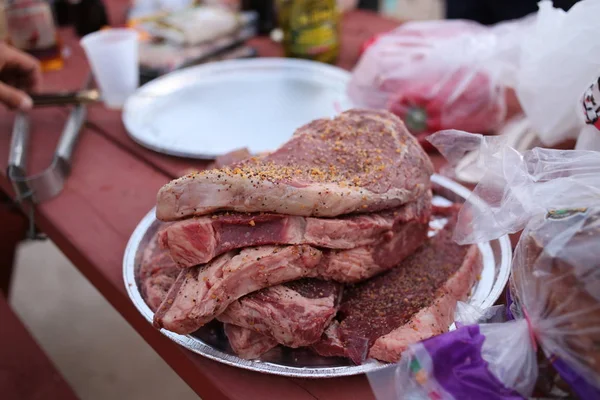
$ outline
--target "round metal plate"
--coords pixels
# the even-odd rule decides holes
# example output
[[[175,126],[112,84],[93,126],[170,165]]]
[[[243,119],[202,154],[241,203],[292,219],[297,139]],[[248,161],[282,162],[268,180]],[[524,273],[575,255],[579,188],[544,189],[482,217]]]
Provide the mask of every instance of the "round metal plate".
[[[351,74],[340,68],[306,60],[275,58],[258,59],[234,60],[211,63],[188,68],[168,74],[140,87],[126,102],[123,113],[124,124],[132,138],[140,144],[156,151],[172,155],[195,158],[211,158],[245,146],[254,154],[278,148],[292,135],[296,128],[313,119],[332,116],[353,107],[346,95],[346,86]]]
[[[260,372],[291,377],[324,378],[357,375],[382,368],[387,365],[374,360],[358,366],[345,359],[321,357],[305,349],[287,349],[280,346],[267,353],[259,360],[247,360],[237,357],[230,348],[218,325],[212,326],[210,324],[191,335],[180,335],[162,329],[161,333],[188,349],[206,357],[229,365]],[[473,289],[468,301],[471,305],[484,309],[492,306],[501,294],[508,280],[512,255],[512,248],[507,235],[498,239],[478,245],[483,258],[483,269],[480,280]],[[138,286],[137,275],[143,250],[160,226],[160,222],[155,219],[154,208],[144,217],[135,230],[130,239],[125,252],[123,263],[125,285],[131,299],[142,315],[151,323],[153,318],[153,313],[143,300]],[[464,187],[442,176],[434,175],[432,179],[436,193],[434,204],[446,205],[452,202],[463,202],[471,192]]]

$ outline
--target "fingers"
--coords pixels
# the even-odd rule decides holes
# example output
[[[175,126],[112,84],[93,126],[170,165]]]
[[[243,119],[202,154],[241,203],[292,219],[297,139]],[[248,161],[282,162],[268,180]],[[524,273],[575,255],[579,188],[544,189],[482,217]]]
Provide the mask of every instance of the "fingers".
[[[5,104],[8,108],[13,109],[27,110],[31,109],[33,104],[31,98],[24,92],[20,90],[0,82],[0,103]]]
[[[15,48],[4,44],[0,49],[0,51],[4,60],[4,68],[8,68],[18,70],[21,75],[25,77],[24,81],[26,85],[27,89],[34,90],[38,89],[42,82],[42,78],[41,69],[39,61],[30,55]]]

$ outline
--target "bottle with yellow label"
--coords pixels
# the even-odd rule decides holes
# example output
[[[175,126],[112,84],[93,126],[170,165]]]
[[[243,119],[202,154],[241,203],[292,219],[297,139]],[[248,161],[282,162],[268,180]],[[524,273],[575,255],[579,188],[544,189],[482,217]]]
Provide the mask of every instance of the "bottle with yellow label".
[[[277,10],[280,27],[283,32],[283,41],[285,52],[288,57],[302,58],[329,63],[334,63],[338,56],[340,44],[339,31],[339,17],[336,0],[279,0]]]

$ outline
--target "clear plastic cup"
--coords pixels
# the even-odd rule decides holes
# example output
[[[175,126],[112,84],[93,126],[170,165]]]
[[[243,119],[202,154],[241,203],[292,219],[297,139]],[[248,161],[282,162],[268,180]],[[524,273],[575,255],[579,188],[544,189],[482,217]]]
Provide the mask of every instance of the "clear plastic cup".
[[[139,84],[138,47],[138,35],[135,30],[124,28],[103,30],[89,34],[83,37],[80,42],[85,51],[94,76],[102,94],[102,98],[106,107],[118,109],[122,107],[127,99],[135,90]]]

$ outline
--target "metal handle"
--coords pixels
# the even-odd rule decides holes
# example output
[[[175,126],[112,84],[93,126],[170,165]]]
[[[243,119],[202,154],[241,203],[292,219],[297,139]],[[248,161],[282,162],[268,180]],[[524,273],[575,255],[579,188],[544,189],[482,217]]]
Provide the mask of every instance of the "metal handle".
[[[70,173],[72,153],[76,144],[82,127],[85,122],[87,114],[87,108],[84,102],[79,102],[70,113],[65,125],[55,152],[54,158],[60,168],[62,169],[65,176]],[[88,89],[92,86],[93,79],[90,73],[84,82],[83,90],[77,93],[83,94],[88,93],[90,98],[100,99],[99,91],[95,89]]]
[[[101,97],[99,91],[95,89],[85,90],[72,92],[35,94],[31,94],[30,96],[35,107],[66,105],[85,103],[90,103],[99,101]]]
[[[9,166],[13,166],[22,169],[24,169],[26,165],[27,152],[27,148],[29,140],[29,119],[28,115],[22,112],[18,112],[15,117],[15,121],[13,126],[8,163]]]
[[[85,106],[80,104],[75,107],[70,113],[56,149],[55,157],[62,162],[67,164],[70,170],[70,163],[73,150],[77,142],[78,137],[86,118],[87,111]]]
[[[31,195],[31,191],[25,179],[26,175],[27,150],[29,139],[29,118],[27,114],[18,111],[15,117],[12,134],[9,155],[7,174],[12,183],[14,189],[19,202]]]

